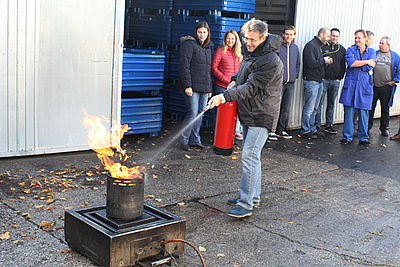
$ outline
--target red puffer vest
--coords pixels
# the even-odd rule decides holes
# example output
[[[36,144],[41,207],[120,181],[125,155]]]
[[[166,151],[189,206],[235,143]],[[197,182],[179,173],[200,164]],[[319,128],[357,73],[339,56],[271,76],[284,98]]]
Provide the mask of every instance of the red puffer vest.
[[[215,84],[226,89],[230,82],[232,75],[236,73],[239,69],[241,62],[240,60],[236,58],[231,48],[227,49],[226,53],[223,53],[222,47],[218,47],[213,55],[211,69],[213,74],[215,78]]]

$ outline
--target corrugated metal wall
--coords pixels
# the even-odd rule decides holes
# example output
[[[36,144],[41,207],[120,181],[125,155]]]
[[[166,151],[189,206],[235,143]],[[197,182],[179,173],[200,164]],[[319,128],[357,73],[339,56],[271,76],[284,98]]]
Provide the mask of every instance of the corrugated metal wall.
[[[85,108],[90,114],[102,116],[111,120],[119,119],[120,99],[120,80],[122,56],[124,0],[93,0],[87,1],[71,0],[67,1],[57,0],[1,0],[0,17],[0,107],[0,157],[80,150],[87,149],[87,133],[80,123],[83,117],[82,109]]]
[[[392,26],[396,21],[396,14],[400,9],[400,1],[390,0],[379,1],[369,0],[338,0],[334,1],[324,0],[297,0],[295,24],[297,31],[295,43],[299,46],[301,53],[305,44],[313,38],[321,27],[338,27],[341,31],[340,42],[346,49],[354,43],[354,30],[361,28],[372,30],[375,34],[375,41],[373,48],[378,49],[379,37],[385,35],[390,35],[392,38],[392,47],[394,51],[400,52],[396,47],[400,47],[400,27]],[[295,88],[295,95],[292,108],[292,112],[289,120],[289,128],[299,128],[301,124],[301,116],[303,104],[303,83],[302,79],[298,79]],[[343,122],[343,105],[337,104],[335,112],[335,122]],[[400,114],[400,101],[399,93],[397,93],[395,105],[391,110],[391,114]],[[377,111],[380,111],[378,106]]]

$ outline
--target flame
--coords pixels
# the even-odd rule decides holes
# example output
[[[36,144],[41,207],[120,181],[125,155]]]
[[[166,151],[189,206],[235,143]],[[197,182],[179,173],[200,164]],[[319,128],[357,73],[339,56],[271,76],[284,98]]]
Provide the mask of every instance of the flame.
[[[121,148],[119,144],[123,137],[123,136],[129,129],[128,125],[120,125],[119,123],[113,122],[111,128],[111,132],[108,132],[106,126],[102,123],[106,120],[96,116],[90,115],[84,110],[85,117],[81,123],[88,130],[88,143],[90,148],[96,152],[105,169],[109,171],[111,176],[114,178],[124,179],[141,178],[141,174],[145,169],[144,167],[140,166],[129,168],[119,163],[115,163],[111,157],[119,156],[120,160],[124,161],[128,158],[124,151]]]

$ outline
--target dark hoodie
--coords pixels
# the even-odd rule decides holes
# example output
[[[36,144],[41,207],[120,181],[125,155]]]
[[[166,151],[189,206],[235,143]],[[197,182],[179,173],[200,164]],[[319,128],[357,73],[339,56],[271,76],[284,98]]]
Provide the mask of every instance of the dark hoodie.
[[[180,38],[181,44],[179,60],[179,78],[180,86],[183,90],[189,87],[192,87],[193,92],[204,93],[212,93],[211,66],[211,47],[215,45],[210,41],[205,47],[201,47],[201,43],[197,36],[185,36]]]
[[[283,65],[277,53],[278,53],[282,40],[279,36],[269,34],[266,40],[262,43],[251,53],[244,49],[245,56],[238,72],[232,76],[232,81],[236,81],[236,86],[225,92],[224,96],[227,102],[237,101],[239,118],[242,124],[246,126],[264,127],[271,131],[276,128],[279,115],[283,78]]]

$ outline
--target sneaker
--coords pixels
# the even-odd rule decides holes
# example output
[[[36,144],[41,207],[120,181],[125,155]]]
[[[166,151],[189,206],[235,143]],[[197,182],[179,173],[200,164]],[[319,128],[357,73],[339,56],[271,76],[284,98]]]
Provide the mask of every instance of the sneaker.
[[[400,141],[400,134],[398,133],[393,136],[389,138],[392,140]]]
[[[180,146],[181,149],[185,151],[189,151],[190,149],[190,148],[189,144],[181,143]]]
[[[360,141],[359,144],[365,146],[365,147],[369,147],[370,146],[370,142],[367,140],[363,141]]]
[[[330,134],[337,134],[337,131],[331,126],[329,126],[325,128],[325,132],[326,132]]]
[[[208,149],[211,147],[201,144],[202,143],[198,144],[190,145],[191,148],[200,149]]]
[[[340,143],[343,145],[346,145],[350,143],[351,142],[345,139],[341,139]]]
[[[253,215],[252,214],[252,210],[249,210],[242,207],[238,205],[232,209],[227,212],[227,216],[228,215],[232,217],[238,218],[242,218]]]
[[[229,205],[236,206],[239,199],[240,198],[230,198],[232,199],[228,199],[227,204]],[[253,207],[258,208],[260,206],[260,202],[259,200],[255,200],[254,202],[253,200]]]
[[[317,133],[305,133],[307,134],[302,134],[301,136],[302,138],[311,139],[317,139],[318,137]]]
[[[292,139],[292,136],[287,133],[288,132],[282,131],[282,133],[281,134],[277,134],[278,137],[286,139]]]
[[[387,130],[383,130],[382,132],[381,130],[381,135],[383,136],[387,136],[385,137],[389,136],[389,131]]]
[[[273,141],[277,141],[278,139],[278,137],[275,133],[271,132],[268,137],[268,140]]]
[[[240,133],[236,133],[235,135],[235,139],[241,141],[243,140],[243,135]]]

